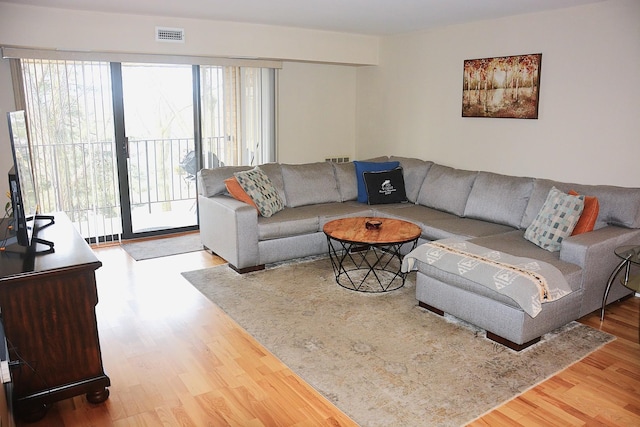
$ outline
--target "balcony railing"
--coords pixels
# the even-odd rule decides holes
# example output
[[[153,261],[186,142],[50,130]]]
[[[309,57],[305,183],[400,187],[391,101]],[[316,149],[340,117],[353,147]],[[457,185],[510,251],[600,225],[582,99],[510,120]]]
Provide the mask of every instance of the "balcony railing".
[[[115,144],[110,142],[52,144],[35,146],[34,153],[36,168],[36,179],[39,184],[39,201],[42,212],[65,211],[85,238],[119,235],[122,231],[121,210],[115,152]],[[194,153],[195,145],[193,138],[173,138],[175,139],[129,140],[129,189],[132,212],[143,210],[149,213],[171,210],[173,206],[189,206],[191,221],[195,224],[194,208],[197,195],[195,180],[197,169]],[[226,158],[224,137],[214,137],[203,140],[204,167],[216,167],[223,163],[219,159]]]
[[[135,140],[129,139],[129,177],[130,199],[132,205],[147,205],[150,209],[152,204],[157,203],[194,199],[196,195],[193,182],[194,170],[188,173],[182,166],[182,162],[189,153],[195,150],[194,139],[169,139]]]

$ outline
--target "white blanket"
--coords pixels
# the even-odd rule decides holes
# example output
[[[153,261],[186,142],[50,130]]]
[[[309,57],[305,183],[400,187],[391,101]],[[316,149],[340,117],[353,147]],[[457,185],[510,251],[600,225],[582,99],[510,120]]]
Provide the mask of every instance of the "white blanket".
[[[542,310],[541,304],[559,299],[563,296],[572,292],[563,274],[551,264],[533,259],[512,256],[508,254],[469,243],[461,239],[453,238],[422,244],[404,257],[402,267],[403,273],[414,269],[416,260],[453,274],[457,274],[471,281],[487,287],[513,299],[522,309],[533,318]]]

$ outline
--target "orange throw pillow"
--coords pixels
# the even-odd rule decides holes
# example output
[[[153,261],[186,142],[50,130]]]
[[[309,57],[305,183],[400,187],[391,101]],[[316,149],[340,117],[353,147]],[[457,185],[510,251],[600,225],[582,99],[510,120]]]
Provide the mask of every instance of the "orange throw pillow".
[[[225,179],[224,182],[228,192],[233,198],[251,205],[257,209],[257,206],[251,198],[244,190],[240,185],[235,177],[230,177],[232,178]]]
[[[595,197],[589,196],[585,196],[584,201],[584,208],[579,220],[576,225],[571,235],[576,235],[592,231],[594,228],[599,212],[599,200]],[[567,193],[574,196],[580,195],[576,192],[572,190]]]

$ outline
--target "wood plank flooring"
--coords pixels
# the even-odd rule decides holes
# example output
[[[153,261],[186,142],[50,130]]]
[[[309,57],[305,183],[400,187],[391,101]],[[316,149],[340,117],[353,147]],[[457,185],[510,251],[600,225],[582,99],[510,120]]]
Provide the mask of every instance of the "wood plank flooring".
[[[617,339],[551,378],[469,425],[476,426],[640,426],[640,338],[639,334],[640,314],[640,298],[634,297],[608,306],[604,322],[600,322],[599,311],[590,314],[579,320],[583,323],[617,336]]]
[[[182,278],[180,272],[221,264],[222,260],[203,251],[137,262],[132,259],[117,245],[95,249],[104,266],[97,271],[99,298],[97,312],[104,366],[112,382],[110,399],[102,405],[92,405],[82,396],[55,403],[42,421],[30,424],[19,422],[17,426],[356,426],[354,422],[299,378]],[[640,425],[640,298],[633,298],[609,306],[602,325],[597,312],[580,320],[584,323],[616,335],[618,339],[536,387],[473,422],[473,426],[599,425],[622,426]],[[415,426],[424,425],[417,419]]]

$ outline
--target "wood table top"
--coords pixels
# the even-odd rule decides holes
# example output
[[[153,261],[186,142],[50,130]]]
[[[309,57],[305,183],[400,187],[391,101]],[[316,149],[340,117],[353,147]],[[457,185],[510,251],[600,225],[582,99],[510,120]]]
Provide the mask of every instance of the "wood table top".
[[[56,243],[51,253],[28,254],[14,253],[9,250],[0,251],[0,282],[7,280],[11,281],[17,276],[48,274],[54,270],[65,271],[70,269],[83,268],[88,265],[93,265],[97,270],[102,264],[92,250],[75,228],[68,217],[64,212],[57,212],[50,214],[56,219],[54,223],[37,231],[37,237]],[[0,224],[0,231],[5,229],[7,220],[2,220]],[[38,244],[38,250],[42,250],[47,248]]]
[[[348,217],[327,222],[323,228],[324,233],[333,239],[357,243],[372,244],[391,244],[407,242],[417,239],[421,234],[421,229],[416,225],[407,221],[389,218],[375,217]],[[380,228],[371,230],[366,228],[366,221],[381,221]]]

